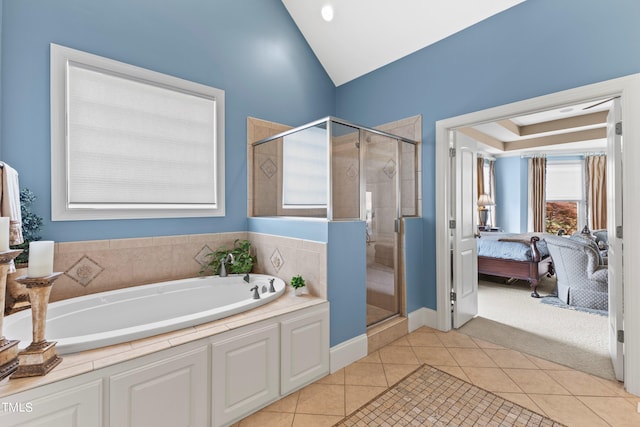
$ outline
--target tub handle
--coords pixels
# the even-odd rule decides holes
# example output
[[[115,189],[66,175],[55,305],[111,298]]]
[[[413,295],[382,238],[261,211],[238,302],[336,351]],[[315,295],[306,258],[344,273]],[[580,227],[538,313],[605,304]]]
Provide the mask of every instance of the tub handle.
[[[257,285],[252,288],[249,290],[254,292],[253,299],[260,299],[259,290],[258,292],[258,287]]]
[[[270,280],[269,278],[269,284],[270,284],[269,288],[269,292],[271,293],[275,293],[276,291],[274,287],[274,282],[275,278],[271,278]]]

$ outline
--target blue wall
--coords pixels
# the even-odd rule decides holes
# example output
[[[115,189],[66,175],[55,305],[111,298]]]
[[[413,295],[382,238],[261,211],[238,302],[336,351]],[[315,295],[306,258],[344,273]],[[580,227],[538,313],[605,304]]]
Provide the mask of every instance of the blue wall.
[[[248,231],[302,239],[328,243],[328,221],[325,219],[302,219],[263,217],[248,218]]]
[[[496,225],[506,232],[518,233],[527,231],[527,218],[528,196],[527,184],[528,178],[527,159],[519,156],[497,158],[495,164],[496,186]]]
[[[330,222],[328,229],[327,262],[328,299],[330,303],[330,346],[334,346],[355,337],[366,333],[366,226],[364,221],[349,222]]]
[[[302,36],[280,0],[54,0],[4,0],[2,11],[2,53],[1,64],[2,106],[1,149],[2,159],[19,171],[21,187],[31,188],[38,197],[34,208],[45,220],[42,238],[65,241],[247,230],[246,118],[250,116],[295,126],[335,113],[335,87]],[[52,42],[226,90],[226,178],[227,214],[225,218],[185,218],[177,219],[50,222],[49,46]]]
[[[424,248],[423,239],[419,238],[423,235],[423,222],[421,218],[406,218],[403,220],[404,226],[404,239],[402,243],[405,275],[404,279],[406,286],[406,302],[407,312],[410,313],[423,307],[423,302],[429,300],[436,298],[436,288],[426,286],[426,282],[423,270],[421,267],[424,262]]]
[[[364,125],[372,126],[422,113],[423,125],[423,233],[425,256],[423,265],[428,289],[423,306],[436,309],[435,290],[436,283],[435,260],[435,122],[442,119],[605,80],[640,72],[640,26],[636,24],[640,13],[640,3],[636,0],[618,0],[611,2],[596,0],[529,0],[475,25],[446,39],[337,88],[336,115]]]
[[[45,217],[44,238],[63,241],[248,230],[273,230],[274,225],[246,220],[246,117],[251,116],[296,126],[331,114],[371,127],[421,113],[423,122],[423,216],[420,225],[409,225],[422,239],[404,244],[422,252],[421,260],[407,259],[408,265],[419,264],[408,279],[407,297],[410,310],[424,306],[435,309],[435,124],[437,120],[608,79],[640,72],[639,0],[529,0],[450,37],[336,89],[327,76],[279,0],[3,0],[2,5],[0,84],[2,91],[0,147],[3,159],[20,171],[21,186],[31,188],[39,197],[34,210]],[[50,222],[49,45],[53,42],[226,90],[226,177],[227,217],[152,220]],[[327,232],[333,345],[365,332],[363,223],[330,223]],[[299,231],[290,232],[322,236],[323,230]]]

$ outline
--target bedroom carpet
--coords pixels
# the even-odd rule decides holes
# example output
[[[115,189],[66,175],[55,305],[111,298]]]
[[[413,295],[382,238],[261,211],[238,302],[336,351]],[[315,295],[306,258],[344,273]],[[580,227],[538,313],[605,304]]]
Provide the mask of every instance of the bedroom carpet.
[[[608,321],[607,317],[591,313],[569,310],[541,303],[541,299],[531,298],[528,284],[520,280],[510,284],[498,283],[481,280],[479,284],[478,301],[478,316],[459,329],[460,332],[576,369],[608,379],[615,378],[608,352]],[[555,295],[555,278],[544,279],[538,289],[541,296]]]
[[[595,314],[602,316],[608,316],[608,312],[604,310],[599,310],[580,307],[571,306],[565,303],[557,297],[553,296],[546,296],[540,299],[540,303],[547,304],[552,306],[570,310],[580,311]]]

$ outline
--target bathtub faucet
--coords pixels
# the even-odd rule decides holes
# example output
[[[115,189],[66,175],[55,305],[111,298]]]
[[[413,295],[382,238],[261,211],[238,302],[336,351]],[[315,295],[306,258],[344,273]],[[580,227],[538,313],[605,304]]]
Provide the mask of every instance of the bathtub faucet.
[[[220,261],[220,277],[227,277],[228,275],[226,267],[227,263],[230,264],[234,264],[235,260],[233,255],[232,253],[228,253],[228,254],[221,258]]]
[[[252,288],[249,290],[254,292],[253,297],[253,299],[260,299],[259,290],[258,292],[258,287],[257,285]]]
[[[270,286],[269,287],[269,292],[272,293],[276,292],[275,288],[274,287],[274,282],[275,278],[270,278],[269,281]]]
[[[250,283],[250,276],[248,272],[243,278],[244,281],[248,283]]]

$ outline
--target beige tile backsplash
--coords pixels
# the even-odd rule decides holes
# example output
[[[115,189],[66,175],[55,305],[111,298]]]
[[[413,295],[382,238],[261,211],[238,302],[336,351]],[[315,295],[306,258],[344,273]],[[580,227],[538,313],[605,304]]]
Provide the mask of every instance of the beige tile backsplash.
[[[214,251],[222,246],[231,247],[236,239],[250,239],[258,260],[252,272],[274,275],[288,283],[293,275],[300,274],[304,276],[310,294],[326,299],[326,243],[248,232],[220,233],[90,241],[66,242],[56,243],[54,269],[65,273],[53,285],[50,301],[56,301],[89,294],[145,284],[198,276],[204,254]]]

